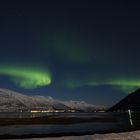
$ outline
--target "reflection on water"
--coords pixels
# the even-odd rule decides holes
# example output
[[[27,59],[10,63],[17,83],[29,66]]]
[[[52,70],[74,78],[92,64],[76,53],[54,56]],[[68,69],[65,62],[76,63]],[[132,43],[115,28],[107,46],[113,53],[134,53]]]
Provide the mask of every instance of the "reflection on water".
[[[0,112],[0,118],[31,118],[35,117],[48,116],[56,116],[60,117],[58,116],[62,117],[60,116],[67,117],[81,117],[79,118],[84,117],[104,117],[102,118],[109,116],[117,116],[115,117],[121,116],[125,116],[125,118],[128,114],[128,112],[121,113],[119,112],[101,112],[85,113],[80,112],[75,113],[77,112],[73,113],[66,113],[62,112],[64,113],[58,112],[60,113],[53,112],[47,113],[49,112],[45,113],[47,112],[36,112],[38,113],[30,112],[5,112],[7,113],[3,112]],[[134,114],[136,114],[135,112]]]
[[[93,133],[97,131],[103,131],[118,128],[118,129],[122,127],[126,126],[130,127],[130,123],[129,116],[128,112],[122,113],[114,112],[116,113],[31,113],[27,112],[23,113],[0,113],[0,117],[3,118],[28,118],[44,116],[48,116],[65,117],[76,117],[80,118],[85,117],[100,117],[104,118],[108,116],[117,118],[120,121],[118,122],[102,122],[82,123],[76,124],[58,125],[16,125],[4,126],[0,126],[0,135],[8,134],[15,135],[34,134],[49,134],[54,133],[52,134],[61,133]],[[138,126],[140,129],[140,112],[132,112],[131,117],[133,120],[133,127]]]
[[[102,123],[81,123],[83,124],[79,124],[63,125],[20,125],[10,126],[6,126],[0,127],[0,135],[7,134],[15,135],[19,134],[17,135],[32,134],[43,134],[60,133],[83,133],[87,132],[86,133],[90,132],[106,130],[109,129],[114,128],[117,126],[112,123],[106,123],[108,124]]]

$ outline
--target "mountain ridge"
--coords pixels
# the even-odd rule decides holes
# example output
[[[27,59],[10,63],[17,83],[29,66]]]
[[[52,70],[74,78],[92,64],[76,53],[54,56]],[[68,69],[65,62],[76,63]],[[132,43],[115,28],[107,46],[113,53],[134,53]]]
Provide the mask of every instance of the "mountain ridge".
[[[130,109],[135,111],[139,110],[137,111],[140,111],[140,88],[138,89],[127,96],[120,101],[109,109],[108,111],[117,111],[119,110],[122,111],[120,110],[124,111]]]
[[[103,106],[97,106],[90,104],[87,103],[83,101],[63,101],[55,99],[50,96],[31,96],[22,94],[8,89],[0,88],[0,111],[3,112],[17,112],[23,110],[21,111],[34,110],[40,109],[53,111],[58,110],[62,110],[67,112],[67,111],[71,110],[87,112],[91,112],[93,111],[105,109],[105,107]]]

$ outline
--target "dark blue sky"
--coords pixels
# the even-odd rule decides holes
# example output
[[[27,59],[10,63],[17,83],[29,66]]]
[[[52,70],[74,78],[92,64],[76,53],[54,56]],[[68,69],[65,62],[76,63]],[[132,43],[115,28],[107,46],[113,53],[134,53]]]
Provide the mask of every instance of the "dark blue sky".
[[[140,54],[140,39],[139,41],[140,33],[140,14],[139,3],[135,3],[134,1],[105,1],[95,2],[91,1],[69,2],[41,1],[37,0],[31,1],[9,1],[0,2],[0,87],[10,89],[30,95],[41,95],[50,96],[64,100],[84,100],[90,103],[96,104],[111,105],[115,103],[132,91],[140,87]]]

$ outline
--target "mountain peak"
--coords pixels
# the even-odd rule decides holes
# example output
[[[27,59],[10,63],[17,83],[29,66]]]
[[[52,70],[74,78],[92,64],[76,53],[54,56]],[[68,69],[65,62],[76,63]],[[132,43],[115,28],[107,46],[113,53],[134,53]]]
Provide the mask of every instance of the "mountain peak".
[[[125,110],[131,109],[134,110],[140,110],[140,88],[130,94],[115,105],[108,110],[110,111]]]

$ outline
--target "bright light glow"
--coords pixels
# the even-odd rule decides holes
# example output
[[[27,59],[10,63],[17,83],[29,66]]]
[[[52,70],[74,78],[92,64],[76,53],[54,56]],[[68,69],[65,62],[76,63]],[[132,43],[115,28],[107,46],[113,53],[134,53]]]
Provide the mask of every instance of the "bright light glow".
[[[51,84],[51,77],[49,72],[47,71],[46,71],[39,69],[32,68],[32,69],[20,67],[4,67],[0,68],[0,73],[1,75],[5,75],[10,76],[10,79],[17,85],[23,88],[30,89],[36,88],[42,86],[46,86]]]

